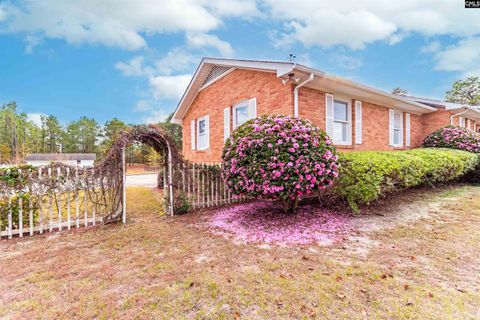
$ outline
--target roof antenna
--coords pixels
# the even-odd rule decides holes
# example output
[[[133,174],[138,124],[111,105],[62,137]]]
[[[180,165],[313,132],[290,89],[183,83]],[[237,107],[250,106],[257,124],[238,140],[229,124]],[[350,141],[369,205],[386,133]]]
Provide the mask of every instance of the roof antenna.
[[[288,59],[289,62],[295,62],[296,56],[297,55],[295,55],[291,53],[290,53],[287,59]]]

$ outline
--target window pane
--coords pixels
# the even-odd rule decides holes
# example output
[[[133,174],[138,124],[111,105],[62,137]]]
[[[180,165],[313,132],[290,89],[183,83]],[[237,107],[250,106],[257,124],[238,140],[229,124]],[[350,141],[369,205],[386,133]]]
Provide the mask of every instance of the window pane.
[[[394,128],[396,129],[400,129],[401,123],[401,115],[397,113],[395,113],[394,116]]]
[[[333,138],[335,142],[346,142],[347,138],[347,124],[345,123],[338,122],[334,122],[334,136]]]
[[[340,121],[348,121],[348,104],[344,102],[334,100],[334,119]]]
[[[395,128],[394,133],[394,143],[395,145],[399,145],[400,143],[400,130],[396,130]]]
[[[199,135],[204,135],[205,133],[205,120],[200,120],[198,124],[199,126]]]
[[[242,124],[249,120],[248,107],[248,105],[244,105],[242,106],[238,106],[235,108],[236,116],[236,124],[237,126]]]

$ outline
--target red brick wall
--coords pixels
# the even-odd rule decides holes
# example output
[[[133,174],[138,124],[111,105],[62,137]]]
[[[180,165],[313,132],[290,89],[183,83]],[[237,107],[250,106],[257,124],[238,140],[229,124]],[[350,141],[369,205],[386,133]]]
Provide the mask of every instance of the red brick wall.
[[[311,120],[314,124],[323,130],[325,130],[325,92],[305,87],[303,87],[298,90],[299,92],[298,97],[299,113],[299,117],[302,118]]]
[[[198,93],[182,121],[183,145],[183,153],[186,159],[197,162],[220,162],[224,138],[223,110],[245,100],[253,98],[257,98],[257,112],[259,116],[267,114],[278,114],[293,115],[293,85],[283,85],[281,80],[273,73],[237,69]],[[363,131],[362,144],[355,145],[355,115],[354,100],[352,100],[352,146],[338,146],[339,151],[382,150],[389,150],[396,149],[389,146],[389,107],[363,102]],[[411,114],[411,148],[420,147],[424,138],[435,130],[450,124],[451,112],[439,107],[438,111],[420,116],[415,114]],[[325,92],[304,87],[299,90],[299,116],[310,120],[321,129],[325,131]],[[190,123],[192,119],[196,119],[209,114],[210,122],[210,148],[202,151],[191,150],[190,131]],[[406,130],[404,126],[404,143]]]
[[[425,115],[422,115],[410,114],[411,123],[410,127],[411,135],[410,133],[411,141],[411,148],[414,148],[421,147],[422,144],[424,139],[423,130],[423,122],[422,120]]]
[[[389,108],[382,106],[373,104],[366,102],[362,102],[363,109],[362,130],[362,144],[355,144],[355,100],[352,100],[352,145],[346,146],[342,145],[336,147],[340,150],[344,151],[377,150],[389,150],[394,149],[389,144]],[[309,119],[316,125],[323,130],[325,130],[325,92],[309,88],[301,88],[299,91],[299,116],[303,118]],[[411,114],[411,148],[421,146],[422,136],[422,129],[421,116]]]
[[[182,121],[183,149],[183,154],[186,159],[197,162],[220,162],[224,143],[224,123],[223,113],[224,108],[233,106],[245,100],[253,98],[257,98],[257,116],[268,114],[278,114],[293,115],[293,94],[291,85],[283,85],[281,80],[273,73],[252,71],[237,69],[198,93]],[[191,120],[207,115],[209,115],[210,127],[210,147],[206,150],[191,150],[191,141],[190,126]]]
[[[442,127],[446,126],[450,124],[450,116],[452,115],[450,111],[447,111],[443,108],[437,108],[439,109],[435,112],[423,115],[422,118],[422,122],[423,130],[422,134],[423,138],[424,138],[431,133],[436,130]]]

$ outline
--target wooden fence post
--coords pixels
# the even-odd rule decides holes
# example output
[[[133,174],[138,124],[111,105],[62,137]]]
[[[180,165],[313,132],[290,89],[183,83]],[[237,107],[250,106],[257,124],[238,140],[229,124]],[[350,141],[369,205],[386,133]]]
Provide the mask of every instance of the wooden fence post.
[[[20,194],[18,197],[19,217],[18,215],[19,221],[19,237],[23,237],[23,200]]]
[[[33,236],[33,231],[34,233],[33,226],[33,208],[32,199],[32,195],[30,192],[29,203],[29,232],[30,236]],[[31,178],[31,173],[30,176]]]
[[[57,167],[57,186],[58,196],[56,197],[58,216],[58,230],[61,231],[62,229],[62,214],[60,200],[61,195],[60,190],[60,177],[61,171],[60,167]]]
[[[53,228],[53,219],[52,214],[53,216],[52,205],[52,190],[49,190],[49,206],[48,210],[49,218],[49,232],[51,232]],[[52,181],[51,176],[51,167],[49,167],[47,171],[48,177],[48,182],[51,186]]]
[[[66,198],[67,196],[67,229],[70,230],[71,228],[71,212],[70,193],[71,193],[70,186],[70,167],[67,167],[66,170],[66,176],[67,174],[66,181],[66,185],[68,186],[67,193]]]
[[[12,195],[10,191],[9,190],[8,201],[8,238],[11,239],[12,237]]]
[[[88,199],[87,195],[88,181],[87,182],[88,176],[88,172],[85,168],[84,171],[84,175],[83,179],[84,183],[85,183],[83,193],[84,191],[84,225],[85,227],[88,226]]]
[[[76,215],[76,228],[79,228],[79,213],[80,209],[79,202],[79,188],[78,183],[79,185],[79,181],[78,164],[75,169],[75,191]]]
[[[125,151],[126,147],[124,146],[122,149],[122,223],[125,224],[126,222],[126,160]]]
[[[42,203],[43,199],[43,195],[40,191],[39,200],[39,213],[40,230],[40,234],[43,234],[43,208]],[[42,168],[40,167],[38,173],[40,182],[42,179]]]
[[[19,226],[19,237],[23,237],[23,201],[21,193],[19,193],[17,197],[18,197],[18,207],[19,209],[18,216],[19,222],[18,220]],[[21,169],[18,169],[19,175],[20,177],[21,175]]]
[[[96,199],[91,199],[93,207],[92,212],[92,223],[94,227],[96,224],[96,215],[97,203]],[[92,179],[93,187],[95,188],[96,183],[95,172],[93,167],[92,170]],[[95,194],[95,192],[92,192],[92,194]],[[101,172],[100,170],[100,174],[101,176]]]

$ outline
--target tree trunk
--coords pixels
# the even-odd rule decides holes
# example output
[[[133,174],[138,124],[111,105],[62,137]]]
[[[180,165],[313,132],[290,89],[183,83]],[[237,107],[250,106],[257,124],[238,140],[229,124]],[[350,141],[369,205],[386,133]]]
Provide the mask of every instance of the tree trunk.
[[[285,199],[281,199],[282,203],[282,206],[285,213],[295,213],[298,207],[298,197],[296,197],[296,198],[292,200],[291,198]]]

